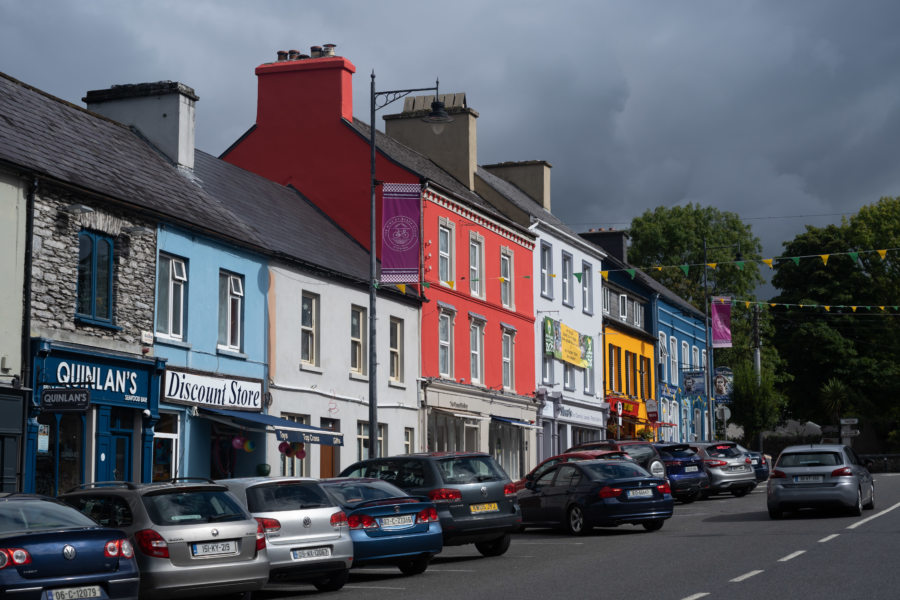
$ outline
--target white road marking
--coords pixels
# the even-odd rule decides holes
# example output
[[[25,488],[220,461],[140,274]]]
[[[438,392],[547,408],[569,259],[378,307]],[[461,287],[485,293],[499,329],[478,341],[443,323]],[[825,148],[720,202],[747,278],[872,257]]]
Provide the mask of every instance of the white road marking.
[[[780,562],[786,562],[803,554],[807,552],[804,550],[799,550],[777,560]]]
[[[684,598],[681,600],[696,600],[698,599],[709,595],[709,593],[698,593]]]
[[[353,585],[345,585],[343,589],[369,589],[392,590],[405,590],[408,588],[402,587],[397,587],[375,586]]]
[[[429,567],[427,572],[449,572],[468,573],[472,573],[477,572],[476,570],[456,569],[447,569],[441,568]]]
[[[754,570],[740,576],[730,580],[730,582],[741,582],[765,571],[761,570]]]
[[[900,506],[900,501],[892,506],[878,513],[861,520],[847,527],[847,529],[854,529],[874,519],[884,515],[894,510]]]
[[[817,541],[820,543],[824,543],[836,538],[841,534],[832,534],[828,536]]]
[[[558,541],[538,542],[534,542],[522,541],[516,540],[515,545],[579,545],[584,545],[584,542],[574,542]]]

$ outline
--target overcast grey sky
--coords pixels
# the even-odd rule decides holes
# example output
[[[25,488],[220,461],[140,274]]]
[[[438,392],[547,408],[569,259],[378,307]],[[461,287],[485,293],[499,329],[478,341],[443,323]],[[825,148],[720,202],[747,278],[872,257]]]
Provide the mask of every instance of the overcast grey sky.
[[[0,71],[80,106],[85,92],[115,84],[173,80],[192,86],[198,93],[197,146],[217,156],[254,123],[256,106],[255,66],[275,59],[276,50],[335,43],[337,53],[354,63],[354,114],[368,122],[368,75],[375,70],[378,89],[429,87],[439,75],[443,92],[466,92],[469,106],[478,111],[478,163],[541,159],[552,163],[552,211],[578,232],[593,227],[627,227],[631,218],[650,208],[693,202],[739,213],[763,241],[765,255],[772,256],[806,224],[825,225],[882,197],[900,195],[896,147],[900,134],[900,3],[891,0],[841,1],[624,0],[616,1],[456,0],[452,3],[397,0],[246,1],[180,0],[0,0]]]

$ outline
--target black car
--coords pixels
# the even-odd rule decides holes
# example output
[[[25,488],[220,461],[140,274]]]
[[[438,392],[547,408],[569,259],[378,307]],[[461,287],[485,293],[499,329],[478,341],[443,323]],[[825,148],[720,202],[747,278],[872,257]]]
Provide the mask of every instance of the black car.
[[[574,535],[584,534],[595,526],[616,526],[622,524],[639,524],[649,531],[658,530],[673,513],[673,502],[668,481],[663,478],[655,477],[634,462],[611,460],[589,460],[558,464],[537,479],[526,483],[526,488],[517,493],[524,525],[539,525],[561,526]]]
[[[578,444],[566,450],[566,452],[592,449],[624,451],[637,463],[656,477],[666,477],[666,471],[664,463],[653,443],[645,440],[595,440]]]
[[[678,443],[655,443],[655,447],[659,453],[665,465],[667,477],[674,497],[686,503],[691,502],[705,495],[709,490],[710,486],[709,477],[704,469],[703,460],[688,444]]]
[[[356,463],[343,470],[340,477],[365,477],[385,480],[416,496],[427,496],[436,505],[443,533],[443,544],[447,546],[474,543],[479,552],[486,556],[497,556],[506,552],[510,543],[510,534],[521,527],[521,516],[516,499],[514,485],[499,464],[489,454],[470,452],[433,452],[364,460]]]

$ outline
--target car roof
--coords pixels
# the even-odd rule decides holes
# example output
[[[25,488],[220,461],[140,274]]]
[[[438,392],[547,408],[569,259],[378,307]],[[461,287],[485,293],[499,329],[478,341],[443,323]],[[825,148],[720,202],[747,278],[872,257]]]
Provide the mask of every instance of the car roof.
[[[364,484],[371,483],[392,483],[378,478],[364,477],[333,477],[331,478],[325,478],[320,480],[322,484],[339,483],[360,483]]]
[[[223,485],[207,478],[190,477],[156,482],[148,482],[144,483],[138,482],[112,481],[91,482],[80,484],[59,495],[61,496],[71,494],[101,491],[134,491],[141,493],[166,489],[192,488],[227,489]]]
[[[807,444],[805,445],[797,445],[789,446],[783,449],[781,453],[792,452],[801,452],[813,450],[830,451],[842,451],[846,446],[839,444]]]

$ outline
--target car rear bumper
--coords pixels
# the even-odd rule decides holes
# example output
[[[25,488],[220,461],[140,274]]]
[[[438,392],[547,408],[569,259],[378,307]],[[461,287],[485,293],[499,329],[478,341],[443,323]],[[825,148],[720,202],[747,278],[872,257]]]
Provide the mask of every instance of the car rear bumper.
[[[269,564],[265,552],[261,552],[251,561],[224,563],[186,568],[173,565],[166,559],[150,559],[141,564],[140,584],[142,600],[161,598],[167,599],[200,596],[219,597],[227,594],[258,590],[269,580]]]
[[[443,532],[443,545],[457,545],[492,540],[504,534],[517,531],[522,523],[521,513],[518,504],[514,504],[512,512],[502,512],[461,517],[452,515],[445,509],[439,509],[440,522]]]
[[[129,600],[137,600],[139,591],[139,577],[128,577],[104,581],[78,580],[58,581],[50,585],[41,585],[31,581],[27,581],[2,588],[2,598],[21,600],[40,600],[46,597],[45,591],[54,589],[79,587],[83,585],[98,585],[105,587],[110,598]]]
[[[269,581],[310,580],[322,576],[349,569],[353,564],[355,552],[355,546],[349,535],[344,534],[341,538],[323,543],[304,543],[269,545],[268,550],[270,572]],[[297,560],[293,558],[292,550],[307,549],[321,546],[331,547],[331,555],[326,557]]]
[[[365,531],[359,530],[350,531],[354,549],[354,567],[366,562],[389,561],[393,558],[405,557],[426,554],[438,554],[443,548],[443,535],[440,527],[433,527],[428,532],[405,535],[399,534],[395,536],[369,537]]]
[[[586,516],[591,525],[604,526],[614,526],[626,523],[638,523],[660,519],[666,519],[672,517],[674,502],[671,497],[651,502],[643,502],[638,505],[611,500],[594,503],[586,509]]]
[[[729,491],[737,489],[746,489],[751,490],[756,487],[757,481],[755,472],[752,469],[748,471],[737,473],[722,472],[718,470],[712,470],[708,471],[711,491],[715,492],[724,491]]]
[[[771,479],[767,489],[767,504],[768,508],[777,510],[833,506],[852,507],[857,504],[858,485],[855,480],[824,485],[803,485],[784,483],[773,483]]]
[[[709,476],[704,472],[688,474],[673,474],[668,477],[670,486],[672,491],[672,495],[676,496],[688,494],[693,494],[708,489],[710,486]]]

